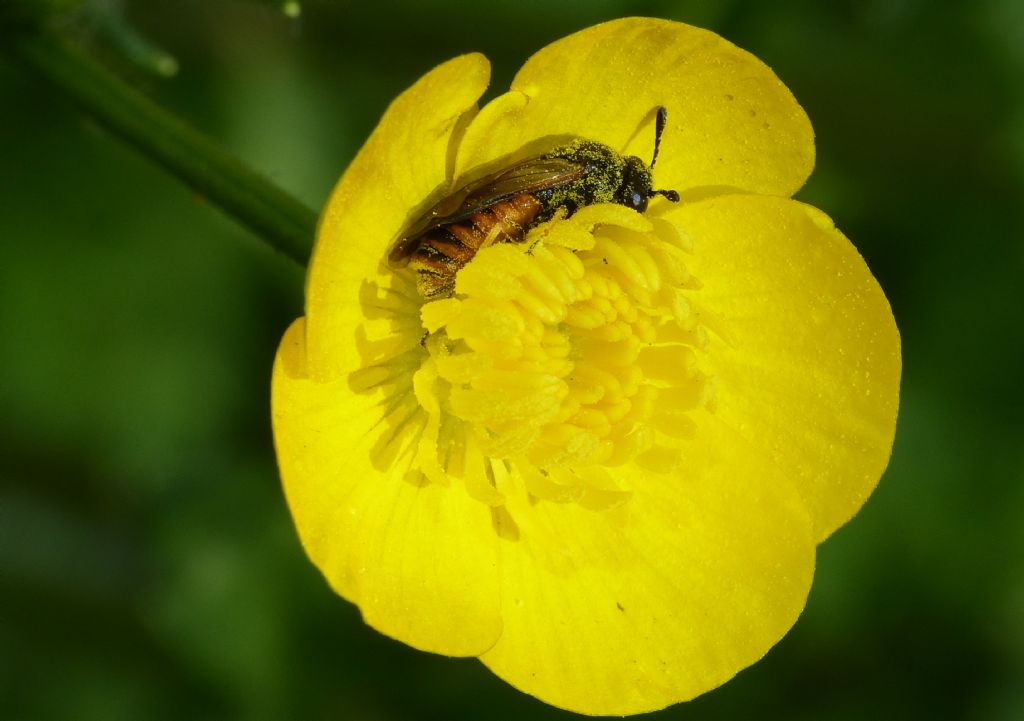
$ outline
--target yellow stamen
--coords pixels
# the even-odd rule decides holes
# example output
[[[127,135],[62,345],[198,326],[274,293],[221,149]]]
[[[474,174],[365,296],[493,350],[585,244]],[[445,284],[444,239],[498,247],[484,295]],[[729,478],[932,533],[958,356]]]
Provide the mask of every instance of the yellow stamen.
[[[715,383],[700,365],[709,340],[701,314],[689,296],[701,284],[685,269],[690,240],[666,221],[647,218],[619,205],[595,205],[583,209],[569,219],[558,217],[534,229],[522,244],[501,243],[482,249],[456,278],[456,296],[423,304],[419,369],[413,376],[412,392],[425,419],[409,426],[419,431],[410,453],[396,453],[432,483],[457,477],[471,496],[490,506],[500,506],[510,491],[557,503],[573,502],[594,510],[608,510],[627,503],[630,493],[609,469],[631,462],[658,473],[674,472],[682,461],[681,447],[699,431],[693,414],[712,409]],[[379,366],[362,374],[364,385],[387,383],[390,376]]]

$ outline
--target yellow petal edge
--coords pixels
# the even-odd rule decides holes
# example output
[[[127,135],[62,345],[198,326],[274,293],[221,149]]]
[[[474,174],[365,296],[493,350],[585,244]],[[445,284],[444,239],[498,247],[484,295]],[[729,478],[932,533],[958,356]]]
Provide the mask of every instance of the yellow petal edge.
[[[283,337],[273,375],[272,402],[275,444],[286,497],[306,552],[339,594],[359,605],[368,624],[419,649],[451,655],[478,655],[491,646],[501,632],[496,553],[489,510],[462,494],[409,482],[395,467],[385,468],[370,431],[381,422],[381,410],[375,397],[352,393],[349,375],[360,367],[365,349],[352,336],[364,315],[358,296],[365,279],[378,276],[383,247],[371,251],[357,239],[397,233],[408,208],[434,190],[449,160],[451,138],[487,83],[489,67],[482,55],[467,55],[441,65],[396,99],[333,193],[322,216],[307,286],[307,317],[296,322]]]
[[[458,174],[497,158],[506,157],[544,137],[574,136],[594,139],[647,161],[651,158],[655,108],[665,106],[669,116],[654,174],[659,187],[675,189],[688,198],[739,191],[788,196],[801,187],[813,168],[815,155],[813,133],[806,114],[777,76],[761,61],[710,31],[675,22],[649,18],[627,18],[596,25],[557,41],[533,55],[515,77],[510,92],[489,103],[471,123],[459,148]]]
[[[379,123],[332,192],[322,212],[307,279],[306,293],[307,337],[310,372],[314,378],[324,380],[353,371],[362,362],[351,340],[353,330],[363,318],[361,305],[353,300],[353,290],[358,290],[366,279],[378,280],[391,272],[383,264],[388,246],[417,210],[422,211],[427,201],[448,189],[446,181],[451,175],[456,144],[466,123],[476,113],[476,104],[489,82],[489,62],[479,53],[454,58],[431,71],[393,101]]]
[[[706,284],[701,294],[701,306],[721,324],[729,341],[710,348],[711,364],[718,379],[717,416],[771,456],[777,465],[789,471],[813,519],[815,540],[821,542],[858,511],[877,484],[892,451],[898,408],[901,361],[900,337],[887,298],[855,248],[820,210],[791,200],[752,196],[727,196],[673,208],[669,214],[699,241],[689,267]]]

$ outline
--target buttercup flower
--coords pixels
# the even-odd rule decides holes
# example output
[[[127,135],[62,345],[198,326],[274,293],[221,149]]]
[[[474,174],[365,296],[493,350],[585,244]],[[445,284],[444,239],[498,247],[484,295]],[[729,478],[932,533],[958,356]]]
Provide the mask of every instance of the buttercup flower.
[[[419,649],[456,656],[475,656],[513,686],[559,707],[590,714],[629,714],[657,709],[712,689],[764,655],[796,621],[811,583],[816,546],[860,509],[887,464],[894,433],[900,370],[899,338],[888,303],[857,251],[822,212],[788,198],[810,174],[814,155],[812,129],[800,106],[765,64],[710,32],[673,22],[633,18],[601,24],[554,43],[530,58],[506,92],[477,110],[490,70],[480,54],[457,57],[430,72],[394,101],[337,186],[324,209],[307,283],[306,315],[291,326],[281,342],[273,377],[273,424],[286,496],[305,549],[338,593],[359,606],[368,624]],[[655,196],[644,214],[614,203],[590,205],[534,226],[522,242],[485,246],[457,275],[453,295],[427,298],[417,291],[415,269],[389,267],[387,254],[407,226],[456,187],[577,137],[647,160],[652,156],[656,108],[669,113],[654,174],[655,187],[678,190],[681,203]]]

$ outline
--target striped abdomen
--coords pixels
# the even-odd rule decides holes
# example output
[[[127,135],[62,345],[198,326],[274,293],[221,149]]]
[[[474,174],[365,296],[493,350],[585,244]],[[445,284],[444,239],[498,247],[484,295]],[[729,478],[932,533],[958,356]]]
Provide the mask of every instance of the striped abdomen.
[[[526,231],[542,210],[543,204],[531,194],[524,193],[488,206],[473,214],[464,222],[448,224],[427,232],[421,239],[409,262],[416,269],[418,290],[425,298],[432,299],[450,296],[454,293],[456,273],[468,263],[480,249],[501,242],[520,242],[525,237]]]

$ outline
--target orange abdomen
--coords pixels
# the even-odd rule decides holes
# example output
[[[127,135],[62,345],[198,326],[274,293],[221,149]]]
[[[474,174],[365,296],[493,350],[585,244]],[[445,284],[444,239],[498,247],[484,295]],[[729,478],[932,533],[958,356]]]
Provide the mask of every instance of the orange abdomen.
[[[456,273],[470,261],[480,249],[501,242],[519,242],[525,237],[527,229],[543,209],[542,203],[530,194],[522,194],[486,207],[471,216],[466,223],[456,223],[439,228],[426,234],[413,254],[410,263],[418,272],[417,282],[420,293],[429,299],[453,295]]]

